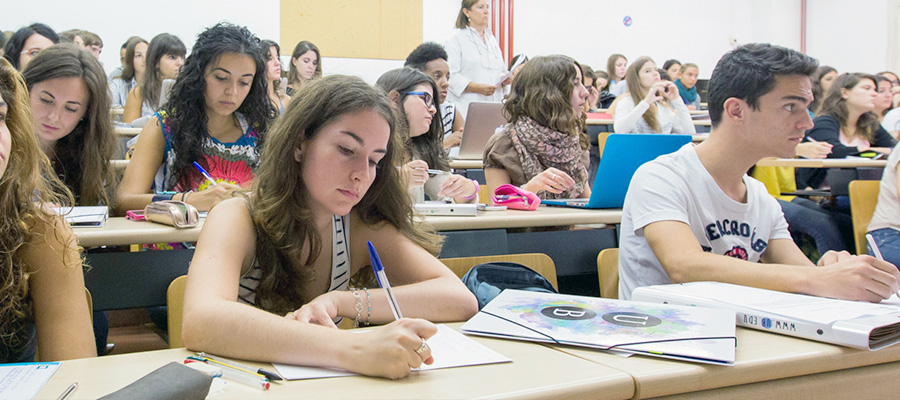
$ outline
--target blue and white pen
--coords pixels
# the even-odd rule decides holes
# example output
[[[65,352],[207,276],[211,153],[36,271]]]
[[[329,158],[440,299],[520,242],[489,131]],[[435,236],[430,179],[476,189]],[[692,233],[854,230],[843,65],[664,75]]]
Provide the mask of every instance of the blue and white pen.
[[[385,273],[380,258],[371,241],[368,241],[367,243],[370,256],[370,260],[378,283],[384,290],[390,307],[395,319],[401,319],[402,315],[391,288],[391,286]]]
[[[195,161],[194,160],[193,164],[198,171],[209,181],[211,186],[215,186],[217,183],[210,175],[200,164]]]
[[[882,254],[873,237],[869,232],[865,236],[869,246],[871,248],[874,255],[877,259],[884,261]],[[898,292],[898,295],[900,295],[900,292]]]

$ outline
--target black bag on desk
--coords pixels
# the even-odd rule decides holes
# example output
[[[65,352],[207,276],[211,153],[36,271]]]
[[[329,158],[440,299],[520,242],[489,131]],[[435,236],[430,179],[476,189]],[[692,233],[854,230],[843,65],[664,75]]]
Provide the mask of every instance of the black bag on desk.
[[[462,281],[475,296],[480,310],[505,289],[515,289],[539,292],[558,293],[547,279],[535,271],[521,264],[510,262],[491,262],[480,264],[473,267],[463,276]]]
[[[165,400],[201,400],[206,398],[213,378],[196,370],[175,362],[170,363],[157,369],[125,387],[99,399],[102,400],[131,400],[142,399]]]

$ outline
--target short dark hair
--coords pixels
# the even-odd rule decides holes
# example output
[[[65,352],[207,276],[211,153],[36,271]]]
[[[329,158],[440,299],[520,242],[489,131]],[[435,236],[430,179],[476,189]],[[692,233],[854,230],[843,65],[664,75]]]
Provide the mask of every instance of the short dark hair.
[[[404,64],[405,67],[410,67],[418,70],[425,71],[427,63],[436,59],[443,59],[444,61],[448,61],[448,54],[441,44],[433,42],[425,42],[416,47],[408,56]]]
[[[794,50],[770,44],[752,43],[743,45],[724,55],[715,66],[709,84],[709,112],[712,126],[716,127],[721,121],[725,101],[733,97],[745,101],[754,109],[759,109],[759,98],[773,90],[778,76],[795,75],[812,75],[818,66],[818,60]]]
[[[53,29],[46,25],[41,23],[33,23],[31,25],[21,28],[12,35],[6,44],[4,50],[4,56],[16,70],[20,70],[19,59],[20,54],[24,49],[25,41],[34,34],[44,36],[55,44],[59,43],[60,39],[58,35]]]
[[[670,59],[664,62],[662,69],[667,70],[672,66],[678,64],[676,65],[681,65],[683,64],[679,61],[675,59]]]

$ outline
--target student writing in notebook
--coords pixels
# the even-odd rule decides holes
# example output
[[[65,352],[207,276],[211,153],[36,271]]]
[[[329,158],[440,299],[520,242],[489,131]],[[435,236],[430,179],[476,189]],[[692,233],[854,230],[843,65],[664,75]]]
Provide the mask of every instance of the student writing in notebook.
[[[812,124],[806,108],[812,97],[810,77],[818,64],[814,59],[793,50],[766,44],[750,44],[739,47],[722,57],[714,69],[709,87],[712,128],[709,139],[696,146],[688,144],[678,151],[645,164],[638,169],[626,196],[623,213],[619,263],[619,296],[629,300],[634,289],[641,286],[694,281],[718,281],[775,290],[851,300],[881,301],[900,289],[900,273],[895,266],[870,256],[852,256],[845,252],[827,252],[815,265],[808,260],[790,238],[788,228],[777,202],[767,194],[763,185],[744,173],[762,157],[793,157],[796,147]]]
[[[450,173],[449,161],[441,146],[443,130],[440,116],[436,112],[435,94],[438,88],[431,78],[418,70],[406,67],[385,72],[375,84],[387,93],[398,113],[397,134],[401,139],[406,150],[399,161],[401,166],[401,177],[409,189],[415,202],[425,202],[425,195],[431,200],[450,198],[459,203],[477,202],[478,183],[455,174]],[[435,169],[444,173],[434,173]]]
[[[483,156],[486,181],[490,194],[502,184],[512,184],[534,193],[541,198],[590,198],[587,168],[589,164],[588,151],[589,143],[586,135],[581,134],[584,126],[584,106],[588,93],[582,82],[581,69],[578,63],[566,56],[547,56],[533,58],[526,64],[513,83],[511,91],[503,106],[503,112],[509,123],[489,139]]]
[[[272,107],[266,92],[266,63],[257,38],[246,28],[221,22],[200,34],[184,67],[173,87],[170,101],[146,124],[137,140],[133,157],[129,163],[118,191],[118,207],[120,212],[143,208],[152,201],[173,199],[187,202],[201,211],[207,211],[223,199],[230,198],[236,189],[250,185],[259,159],[258,142],[268,126]],[[192,165],[196,160],[217,182],[212,184]]]
[[[188,275],[184,306],[183,340],[187,348],[243,359],[340,368],[367,375],[400,378],[432,357],[424,340],[435,334],[437,327],[426,320],[405,318],[395,322],[384,291],[373,289],[370,272],[367,240],[377,248],[403,316],[439,321],[462,321],[477,313],[477,301],[458,278],[432,255],[440,249],[438,235],[413,222],[411,201],[394,168],[403,154],[402,139],[395,129],[394,114],[389,98],[357,77],[333,75],[312,81],[294,97],[269,134],[251,196],[226,200],[211,212],[200,235]],[[336,329],[334,320],[339,317],[354,319],[357,324],[386,324],[363,334]]]
[[[31,121],[28,92],[21,77],[6,60],[0,60],[0,278],[4,284],[0,286],[0,363],[33,361],[37,350],[41,361],[49,361],[97,356],[86,298],[80,253],[71,228],[48,207],[58,204],[72,204],[73,199],[63,183],[57,179],[48,160],[41,152]]]

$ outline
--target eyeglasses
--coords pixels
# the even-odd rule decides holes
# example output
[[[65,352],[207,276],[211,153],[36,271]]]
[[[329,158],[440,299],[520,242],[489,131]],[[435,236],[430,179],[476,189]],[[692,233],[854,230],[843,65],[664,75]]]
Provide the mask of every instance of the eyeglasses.
[[[31,49],[27,49],[21,52],[21,54],[27,54],[32,57],[34,57],[40,53],[43,49],[39,48],[29,48]]]
[[[418,97],[422,99],[427,107],[433,107],[435,106],[432,95],[430,93],[422,91],[409,91],[404,93],[408,95],[413,95]]]

